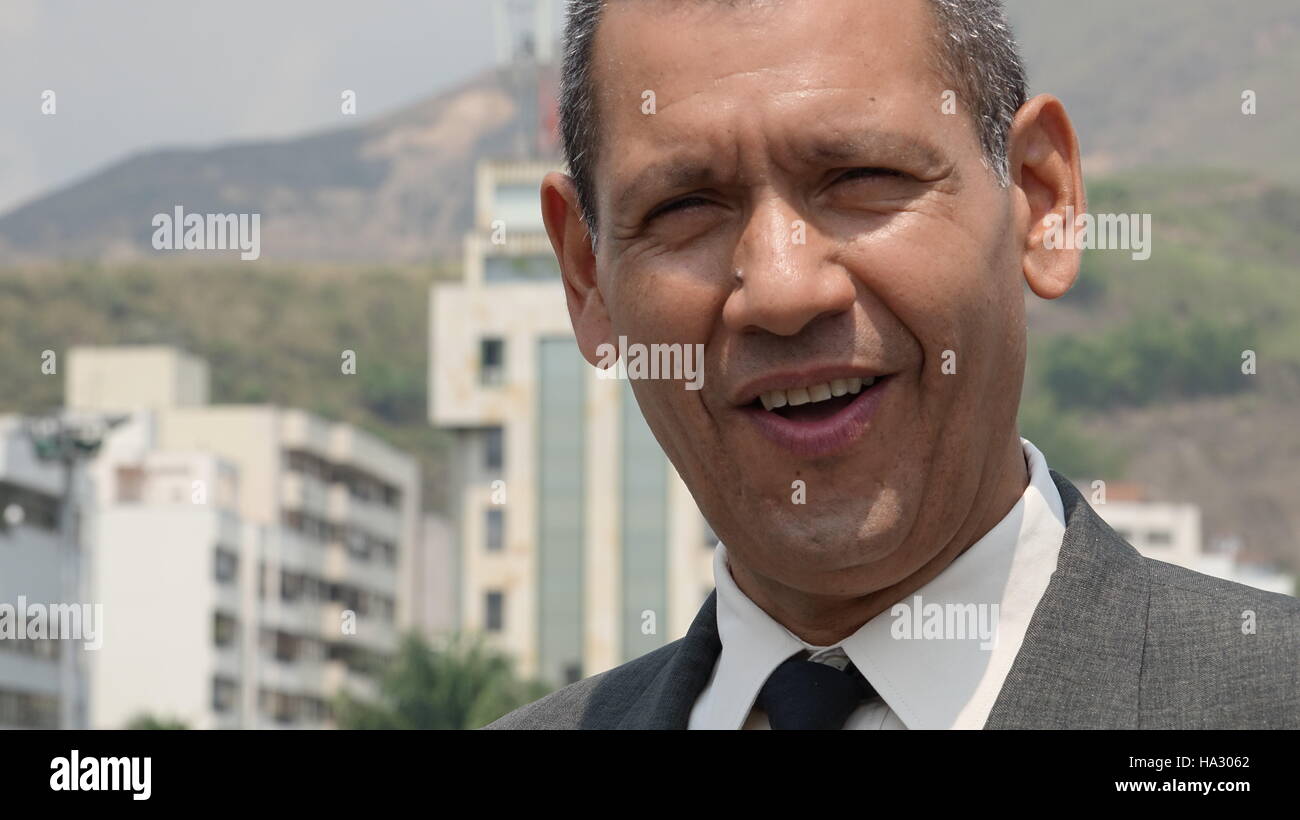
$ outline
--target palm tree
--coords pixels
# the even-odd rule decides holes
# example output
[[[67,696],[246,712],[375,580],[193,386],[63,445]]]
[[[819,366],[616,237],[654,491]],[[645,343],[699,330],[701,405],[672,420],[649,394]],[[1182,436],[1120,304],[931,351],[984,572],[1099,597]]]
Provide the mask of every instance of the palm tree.
[[[336,701],[335,711],[338,727],[346,729],[467,729],[480,728],[513,709],[537,699],[550,690],[542,683],[517,679],[508,658],[483,646],[480,640],[454,635],[441,647],[434,647],[412,632],[403,638],[397,654],[381,678],[381,694],[378,702],[361,701],[345,692]]]

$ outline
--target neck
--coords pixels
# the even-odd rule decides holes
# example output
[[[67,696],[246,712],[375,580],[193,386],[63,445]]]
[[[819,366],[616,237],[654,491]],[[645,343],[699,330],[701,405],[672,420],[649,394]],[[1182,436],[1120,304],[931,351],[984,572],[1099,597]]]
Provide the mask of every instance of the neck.
[[[833,645],[853,634],[865,623],[922,587],[937,576],[968,548],[977,542],[1004,518],[1021,498],[1029,482],[1029,473],[1018,436],[1014,436],[1012,444],[988,472],[966,517],[948,543],[900,582],[864,595],[849,598],[821,596],[794,589],[772,578],[754,573],[732,554],[728,554],[731,574],[740,590],[770,616],[802,640],[817,647]]]

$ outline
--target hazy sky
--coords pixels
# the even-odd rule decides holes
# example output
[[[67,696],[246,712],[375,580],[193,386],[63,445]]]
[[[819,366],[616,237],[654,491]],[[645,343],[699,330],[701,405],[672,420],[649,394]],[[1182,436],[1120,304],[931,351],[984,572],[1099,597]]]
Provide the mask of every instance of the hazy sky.
[[[0,213],[134,153],[165,146],[203,146],[236,140],[286,137],[333,126],[352,125],[421,98],[492,65],[497,60],[489,0],[27,0],[0,1]],[[340,115],[341,90],[356,90],[358,114],[354,119]],[[56,93],[57,114],[41,114],[41,94],[48,88]],[[557,34],[563,3],[552,0]]]

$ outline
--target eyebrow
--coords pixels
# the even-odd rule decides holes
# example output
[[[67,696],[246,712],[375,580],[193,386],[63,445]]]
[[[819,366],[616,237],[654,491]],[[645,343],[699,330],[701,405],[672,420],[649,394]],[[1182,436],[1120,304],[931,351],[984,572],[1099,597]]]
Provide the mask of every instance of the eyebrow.
[[[840,133],[830,138],[814,140],[808,153],[817,162],[851,162],[862,157],[890,153],[929,169],[939,168],[949,163],[942,150],[923,139],[895,132],[873,131],[861,131],[846,134]]]
[[[889,156],[897,157],[927,171],[934,171],[951,164],[941,150],[927,141],[914,136],[893,132],[864,129],[848,133],[841,131],[810,137],[794,152],[800,161],[811,166],[873,161]],[[625,213],[649,187],[661,190],[685,190],[708,186],[717,181],[719,174],[715,163],[687,149],[653,162],[637,172],[626,186],[617,193],[614,201],[616,213]]]

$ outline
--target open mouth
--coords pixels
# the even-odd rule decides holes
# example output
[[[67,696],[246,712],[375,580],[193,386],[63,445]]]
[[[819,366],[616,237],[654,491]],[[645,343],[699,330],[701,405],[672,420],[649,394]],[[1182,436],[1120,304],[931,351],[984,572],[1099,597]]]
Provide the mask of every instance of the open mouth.
[[[833,380],[804,387],[764,392],[752,402],[752,407],[774,413],[786,419],[797,421],[818,421],[832,417],[853,403],[860,394],[874,386],[878,379],[853,377]]]
[[[808,458],[826,457],[845,450],[861,437],[869,426],[884,392],[892,381],[891,375],[835,378],[801,387],[766,390],[740,409],[762,435],[796,456]]]

